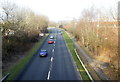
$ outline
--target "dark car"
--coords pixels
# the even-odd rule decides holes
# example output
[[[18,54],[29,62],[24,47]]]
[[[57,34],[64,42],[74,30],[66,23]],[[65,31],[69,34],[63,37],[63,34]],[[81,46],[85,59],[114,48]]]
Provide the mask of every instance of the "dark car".
[[[39,55],[40,57],[44,57],[47,56],[47,50],[41,50]]]
[[[48,42],[48,44],[53,44],[54,42],[54,40],[50,39]]]

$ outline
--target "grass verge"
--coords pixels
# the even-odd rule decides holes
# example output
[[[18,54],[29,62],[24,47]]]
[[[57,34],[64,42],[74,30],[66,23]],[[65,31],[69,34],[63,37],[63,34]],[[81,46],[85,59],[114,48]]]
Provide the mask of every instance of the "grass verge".
[[[101,79],[93,68],[92,66],[91,68],[91,66],[85,58],[81,55],[79,55],[82,61],[88,70],[91,75],[94,81],[95,80],[101,80]],[[93,57],[91,52],[90,52],[88,51],[90,50],[86,49],[87,48],[81,45],[80,44],[79,42],[76,43],[83,49],[85,53],[93,59],[95,58]],[[74,38],[75,40],[75,37],[70,33],[69,32],[70,37]],[[79,52],[79,51],[78,50],[78,52]]]
[[[6,80],[4,81],[10,80],[14,80],[17,76],[22,70],[32,57],[33,55],[38,49],[44,41],[49,34],[46,34],[46,36],[42,38],[42,40],[37,43],[32,47],[34,48],[30,48],[32,49],[28,52],[28,55],[21,59],[12,67],[5,73],[4,72],[4,76],[8,71],[10,74]]]
[[[69,48],[71,53],[72,53],[73,58],[76,63],[78,70],[83,80],[90,80],[90,79],[86,72],[84,68],[83,68],[81,63],[77,57],[75,51],[74,52],[74,48],[75,50],[74,45],[72,41],[69,37],[65,32],[64,30],[63,33],[63,34],[67,44]]]

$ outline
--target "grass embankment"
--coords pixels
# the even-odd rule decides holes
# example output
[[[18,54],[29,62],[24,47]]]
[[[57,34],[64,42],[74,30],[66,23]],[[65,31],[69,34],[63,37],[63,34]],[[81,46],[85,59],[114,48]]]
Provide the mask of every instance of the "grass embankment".
[[[72,53],[73,58],[76,63],[78,69],[83,80],[90,80],[90,79],[87,74],[84,68],[83,68],[81,63],[77,57],[75,51],[74,52],[74,48],[75,50],[74,45],[72,41],[66,33],[67,32],[63,31],[63,34],[67,44],[69,48],[71,53]]]
[[[28,55],[21,59],[12,67],[5,73],[4,74],[4,75],[9,72],[10,74],[6,80],[14,80],[17,76],[22,70],[32,57],[33,55],[38,49],[44,41],[49,34],[45,34],[47,35],[45,36],[40,40],[42,41],[40,41],[33,46],[33,48],[31,48],[31,49],[28,53]]]

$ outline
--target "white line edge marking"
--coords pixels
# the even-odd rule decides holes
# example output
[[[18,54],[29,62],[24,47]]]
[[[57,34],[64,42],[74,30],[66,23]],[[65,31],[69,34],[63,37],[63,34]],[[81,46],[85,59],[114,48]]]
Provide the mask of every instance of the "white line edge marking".
[[[64,36],[63,36],[65,43],[66,46],[69,52],[70,53],[71,53],[72,59],[75,64],[76,69],[78,70],[78,68],[75,61],[74,60],[71,52],[70,51],[69,47],[68,46]],[[81,78],[81,80],[83,80],[82,76],[79,74]],[[65,30],[65,32],[66,32],[66,31]]]
[[[48,73],[47,80],[49,80],[50,76],[50,72],[51,74],[50,70]]]
[[[77,52],[76,49],[74,49],[77,56],[82,65],[89,77],[92,82],[94,82],[93,79],[84,65]],[[71,40],[72,40],[72,39],[69,34],[65,31]]]
[[[94,82],[91,76],[88,71],[84,65],[82,61],[78,55],[77,51],[75,50],[77,49],[74,49],[77,56],[83,67],[88,75],[91,81],[92,79],[92,82]]]

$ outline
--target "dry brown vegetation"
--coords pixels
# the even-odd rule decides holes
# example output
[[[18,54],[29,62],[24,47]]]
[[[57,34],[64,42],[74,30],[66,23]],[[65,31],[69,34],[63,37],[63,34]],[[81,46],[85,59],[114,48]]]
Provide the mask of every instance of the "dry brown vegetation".
[[[4,69],[8,69],[6,68],[10,66],[11,65],[7,65],[14,61],[15,63],[20,57],[24,56],[24,52],[30,49],[34,43],[40,40],[39,33],[45,33],[49,31],[47,31],[48,23],[49,21],[47,17],[42,15],[36,15],[32,10],[25,8],[21,8],[19,7],[15,4],[8,1],[3,1],[3,3],[1,3],[2,11],[1,13],[0,11],[0,22],[2,34],[2,58],[3,64],[2,68],[4,73]]]
[[[118,46],[118,22],[112,21],[109,20],[109,15],[108,17],[105,15],[101,13],[99,9],[96,9],[92,7],[91,9],[85,9],[82,14],[82,18],[78,19],[80,20],[75,20],[75,19],[66,24],[64,27],[68,32],[72,34],[78,43],[80,43],[80,46],[82,46],[90,52],[92,57],[102,62],[108,63],[109,65],[106,72],[111,79],[118,79],[118,75],[119,71],[118,70],[119,66],[118,61],[119,61]],[[99,15],[99,19],[98,17]]]

